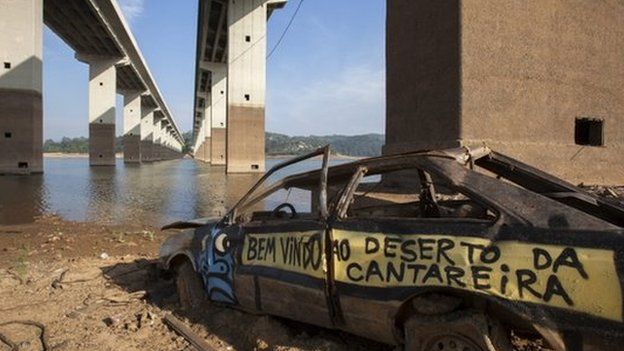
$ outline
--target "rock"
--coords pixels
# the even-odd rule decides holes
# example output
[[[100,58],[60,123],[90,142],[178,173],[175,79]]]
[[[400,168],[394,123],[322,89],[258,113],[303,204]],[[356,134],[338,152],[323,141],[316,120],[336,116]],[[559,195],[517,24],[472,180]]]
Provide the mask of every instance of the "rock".
[[[107,260],[111,257],[105,252],[103,252],[99,257],[101,258],[99,259]]]
[[[259,351],[268,350],[269,348],[269,344],[265,341],[261,339],[257,339],[256,342],[255,348],[254,349]]]

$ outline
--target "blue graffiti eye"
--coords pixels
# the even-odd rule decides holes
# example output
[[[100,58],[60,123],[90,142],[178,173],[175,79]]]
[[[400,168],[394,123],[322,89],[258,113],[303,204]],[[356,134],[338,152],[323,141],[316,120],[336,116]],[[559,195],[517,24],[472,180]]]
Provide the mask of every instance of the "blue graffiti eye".
[[[222,254],[224,254],[229,247],[229,240],[226,234],[220,233],[222,234],[218,234],[214,241],[214,247],[216,251]]]

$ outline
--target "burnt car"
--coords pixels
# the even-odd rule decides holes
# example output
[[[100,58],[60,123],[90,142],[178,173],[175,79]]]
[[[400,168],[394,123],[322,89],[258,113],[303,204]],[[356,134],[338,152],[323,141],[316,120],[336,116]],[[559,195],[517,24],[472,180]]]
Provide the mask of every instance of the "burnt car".
[[[188,229],[165,240],[159,255],[164,268],[176,271],[180,304],[193,307],[207,297],[212,302],[255,313],[263,313],[340,330],[417,351],[450,350],[510,351],[510,333],[540,336],[555,350],[621,350],[624,333],[622,291],[624,272],[624,208],[622,204],[591,195],[580,188],[485,147],[407,153],[359,160],[330,166],[328,147],[273,167],[223,218],[174,223],[167,228]],[[318,168],[276,178],[289,167],[299,169],[318,163]]]

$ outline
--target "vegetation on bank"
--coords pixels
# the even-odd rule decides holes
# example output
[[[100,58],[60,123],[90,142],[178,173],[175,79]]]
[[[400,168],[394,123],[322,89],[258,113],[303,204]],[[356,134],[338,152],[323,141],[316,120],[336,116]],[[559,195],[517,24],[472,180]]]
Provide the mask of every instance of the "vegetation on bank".
[[[64,137],[59,141],[55,141],[51,139],[45,140],[43,146],[43,151],[46,153],[88,153],[88,149],[89,139],[84,137],[72,138]],[[122,137],[117,137],[115,141],[115,148],[116,152],[122,152],[123,148],[122,146],[123,144]]]
[[[337,154],[348,156],[376,156],[381,154],[381,149],[385,139],[383,134],[370,134],[351,136],[338,135],[322,136],[289,136],[281,134],[266,132],[266,150],[267,155],[298,155],[307,153],[325,145],[330,144],[333,151]],[[73,138],[63,137],[60,141],[46,140],[43,148],[45,153],[88,153],[88,138],[83,137]],[[192,144],[192,132],[184,132],[183,136],[186,142],[184,152],[190,151],[188,146]],[[122,137],[117,137],[115,142],[116,152],[122,152]]]
[[[326,145],[331,145],[332,151],[337,154],[348,156],[359,156],[363,157],[370,156],[377,156],[381,154],[381,149],[385,139],[384,135],[380,134],[370,134],[351,136],[340,135],[320,136],[290,136],[267,132],[266,135],[266,153],[269,155],[298,155],[307,153]]]

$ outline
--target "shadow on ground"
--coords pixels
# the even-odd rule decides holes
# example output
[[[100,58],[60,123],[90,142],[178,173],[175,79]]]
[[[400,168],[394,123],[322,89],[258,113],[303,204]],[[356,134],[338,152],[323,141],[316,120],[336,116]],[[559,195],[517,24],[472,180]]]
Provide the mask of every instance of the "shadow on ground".
[[[105,277],[112,283],[120,287],[129,293],[136,294],[145,291],[145,302],[165,312],[170,312],[180,318],[200,336],[217,349],[232,350],[380,350],[392,350],[392,347],[354,336],[345,332],[335,331],[289,320],[266,316],[259,316],[212,304],[207,302],[194,311],[183,311],[178,304],[175,282],[172,275],[159,270],[155,260],[138,259],[132,262],[119,263],[103,269]]]

